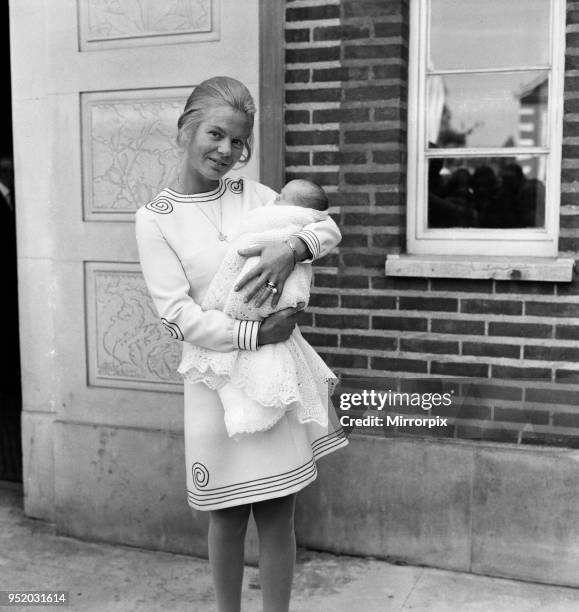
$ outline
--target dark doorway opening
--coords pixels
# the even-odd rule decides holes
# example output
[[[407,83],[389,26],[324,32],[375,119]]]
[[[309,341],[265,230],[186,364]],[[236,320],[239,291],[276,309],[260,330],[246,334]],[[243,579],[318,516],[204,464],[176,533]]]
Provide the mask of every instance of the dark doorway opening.
[[[19,346],[15,208],[13,158],[9,27],[9,16],[8,3],[2,2],[0,8],[0,81],[3,85],[3,112],[0,118],[0,261],[2,265],[1,279],[2,295],[0,302],[0,316],[3,323],[3,332],[1,338],[3,358],[0,362],[0,481],[22,482],[21,408],[20,357]]]

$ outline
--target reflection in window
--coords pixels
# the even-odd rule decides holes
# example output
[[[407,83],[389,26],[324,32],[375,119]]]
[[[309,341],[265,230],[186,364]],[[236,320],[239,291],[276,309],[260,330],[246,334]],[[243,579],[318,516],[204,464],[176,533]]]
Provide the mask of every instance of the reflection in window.
[[[519,228],[543,228],[545,223],[545,169],[540,158],[523,156],[518,158],[433,158],[429,160],[428,173],[428,227],[433,228],[491,228],[496,229]],[[523,168],[525,163],[541,171],[525,174]]]
[[[430,118],[429,142],[443,148],[458,147],[486,147],[545,146],[547,135],[546,126],[548,95],[548,73],[541,71],[517,71],[486,74],[436,75],[428,77],[428,105]]]

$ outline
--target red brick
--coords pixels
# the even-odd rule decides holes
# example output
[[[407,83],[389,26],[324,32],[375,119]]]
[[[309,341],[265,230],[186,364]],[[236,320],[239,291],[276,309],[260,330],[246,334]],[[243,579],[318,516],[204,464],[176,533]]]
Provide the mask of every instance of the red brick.
[[[349,151],[315,151],[313,154],[313,165],[330,165],[353,164],[363,164],[367,163],[365,152]]]
[[[344,213],[342,217],[342,224],[353,226],[362,225],[372,227],[387,226],[400,225],[404,218],[400,215],[381,213],[374,214],[368,213]]]
[[[312,63],[326,61],[335,61],[340,59],[340,47],[307,47],[305,48],[291,49],[286,49],[285,54],[285,58],[286,64],[298,63]]]
[[[312,293],[310,297],[309,306],[324,307],[328,308],[337,307],[339,304],[339,300],[338,296],[333,294],[319,293]]]
[[[365,122],[370,120],[370,109],[366,108],[340,108],[338,109],[331,109],[313,110],[313,122],[318,123],[336,122],[346,123]]]
[[[372,79],[402,79],[406,80],[408,77],[407,67],[399,64],[384,64],[372,67]]]
[[[534,302],[527,302],[525,311],[527,315],[561,317],[579,317],[579,304],[572,303]]]
[[[552,336],[552,326],[550,325],[530,323],[515,323],[489,322],[489,336],[529,337],[544,338],[548,338]]]
[[[367,234],[358,234],[346,233],[345,234],[343,230],[343,236],[340,245],[342,248],[355,247],[368,247],[369,238]]]
[[[307,110],[287,110],[284,114],[286,124],[310,123],[310,112]]]
[[[383,193],[376,193],[376,206],[394,206],[401,205],[405,204],[405,193],[385,192]]]
[[[368,80],[369,71],[368,67],[361,66],[347,67],[342,66],[342,67],[333,68],[317,69],[313,71],[313,76],[312,80],[315,82],[340,81],[364,81]]]
[[[579,348],[571,347],[556,347],[534,346],[526,346],[524,350],[524,358],[531,360],[560,361],[579,361]]]
[[[484,335],[485,329],[484,321],[458,320],[448,320],[432,319],[431,324],[431,331],[436,333],[457,334],[470,334]]]
[[[402,338],[400,341],[400,351],[443,354],[458,354],[459,342],[452,342],[436,340],[408,338]]]
[[[483,299],[479,300],[468,299],[461,302],[461,312],[482,314],[499,314],[518,315],[522,314],[522,303],[514,301],[490,300]]]
[[[549,425],[549,413],[545,411],[533,410],[520,410],[508,408],[495,407],[494,414],[494,421],[502,421],[526,423],[541,425]]]
[[[304,152],[298,152],[286,151],[285,156],[285,166],[306,166],[310,165],[310,153]]]
[[[561,228],[570,229],[575,229],[579,228],[579,215],[560,215],[560,224]],[[578,132],[579,134],[579,129]]]
[[[396,338],[388,337],[371,336],[361,335],[353,335],[341,334],[340,345],[345,348],[353,348],[377,350],[388,351],[396,350],[396,346],[397,342]]]
[[[372,289],[381,289],[401,291],[409,290],[412,291],[426,291],[428,288],[428,281],[424,279],[418,278],[392,277],[379,276],[379,277],[372,277]]]
[[[551,378],[551,370],[546,368],[526,367],[520,367],[496,365],[491,365],[491,377],[495,378],[515,380],[532,380],[541,379],[549,381]]]
[[[310,29],[285,29],[285,42],[290,43],[309,42],[310,38]]]
[[[397,175],[393,172],[346,172],[344,175],[345,182],[349,185],[382,185],[387,183]]]
[[[481,363],[449,362],[444,362],[432,361],[430,370],[431,374],[436,374],[440,375],[464,377],[465,376],[483,378],[488,377],[488,364]]]
[[[464,342],[463,345],[462,354],[473,356],[483,356],[505,358],[520,358],[520,347],[515,345],[501,344]]]
[[[329,327],[338,329],[369,329],[370,317],[365,315],[343,315],[339,314],[335,315],[316,313],[315,318],[316,326],[323,327]]]
[[[561,368],[563,369],[557,369],[555,378],[556,382],[561,383],[579,383],[579,370],[573,370],[567,369]]]
[[[411,331],[422,332],[427,330],[427,319],[421,318],[394,316],[372,316],[372,329],[379,330],[388,330]]]
[[[540,389],[526,389],[525,396],[525,400],[528,402],[532,402],[552,404],[567,404],[575,406],[579,405],[579,391],[562,390],[556,389],[552,388]]]
[[[376,17],[398,15],[402,13],[403,9],[400,0],[346,0],[342,2],[344,17]]]
[[[349,308],[380,309],[396,309],[396,298],[392,296],[372,295],[350,295],[342,294],[341,299],[341,303],[342,307]]]
[[[341,188],[339,193],[333,193],[329,195],[332,204],[336,206],[365,206],[369,205],[370,197],[368,193],[357,192],[348,192],[346,187]]]
[[[315,347],[338,347],[338,342],[337,335],[332,334],[328,334],[318,333],[310,331],[305,331],[301,328],[301,332],[307,341]]]
[[[374,151],[372,156],[374,163],[385,164],[392,164],[397,163],[401,164],[406,162],[406,152],[399,150],[384,150],[382,151]]]
[[[312,181],[322,186],[337,185],[339,181],[339,174],[336,172],[314,172],[307,170],[302,172],[286,172],[286,182],[297,178]]]
[[[321,6],[287,8],[286,13],[286,21],[290,22],[295,21],[318,20],[340,18],[340,7],[336,5],[323,5]]]
[[[310,70],[306,69],[301,69],[297,70],[285,70],[285,83],[295,83],[299,82],[304,83],[308,83],[310,79]]]
[[[456,312],[457,310],[458,300],[451,298],[418,297],[401,297],[399,308],[402,310],[422,310],[435,311]]]
[[[351,59],[389,59],[393,57],[401,57],[403,52],[403,48],[401,44],[369,44],[367,45],[355,44],[345,46],[344,51],[344,56],[346,60]]]
[[[374,32],[376,37],[394,37],[403,35],[407,35],[408,27],[400,22],[379,22],[374,24]]]
[[[377,254],[365,253],[349,253],[345,252],[341,254],[341,259],[346,266],[351,266],[368,268],[383,269],[384,265],[384,254],[382,253]]]
[[[456,279],[431,279],[431,289],[434,291],[474,293],[492,293],[493,289],[493,281],[489,280],[478,280]]]
[[[314,40],[317,41],[342,40],[352,40],[356,39],[369,38],[370,32],[368,27],[361,27],[350,25],[339,25],[333,26],[316,27],[314,30]]]
[[[542,282],[538,283],[515,281],[497,281],[495,283],[495,292],[501,294],[511,294],[515,293],[526,294],[554,295],[554,284]]]
[[[314,286],[320,287],[345,288],[366,289],[369,285],[369,278],[367,277],[358,275],[354,276],[340,275],[324,274],[316,272],[314,276]]]
[[[555,426],[570,427],[579,428],[579,413],[561,413],[559,414],[555,414],[553,418],[553,425]]]
[[[371,244],[373,247],[384,248],[388,248],[397,246],[401,245],[401,242],[403,234],[402,233],[398,235],[386,234],[378,234],[372,236]]]
[[[318,145],[337,144],[339,141],[339,132],[334,130],[307,130],[303,131],[286,131],[286,144],[289,146],[305,146]]]
[[[563,237],[559,236],[559,251],[572,251],[579,252],[579,238]]]
[[[470,401],[479,401],[499,399],[514,401],[520,401],[522,398],[522,387],[509,387],[492,383],[492,381],[482,383],[469,383],[465,392]]]
[[[366,145],[370,143],[383,143],[399,141],[403,133],[399,130],[385,130],[370,129],[364,130],[346,131],[344,137],[345,144],[362,144]]]
[[[390,106],[376,107],[374,113],[374,119],[377,121],[402,121],[402,114],[405,109],[403,108],[402,104],[394,106]]]
[[[427,373],[427,363],[424,361],[400,358],[371,357],[371,368],[374,370],[382,370],[398,372]]]
[[[459,419],[467,419],[490,420],[491,416],[491,412],[490,407],[477,405],[478,406],[465,404],[457,405],[453,404],[449,406],[440,406],[432,408],[432,415],[448,416]],[[455,398],[460,401],[461,398]]]
[[[346,101],[359,101],[386,100],[390,100],[404,97],[406,94],[406,86],[402,83],[395,85],[380,85],[346,88],[344,92],[344,97]]]
[[[342,92],[340,88],[321,88],[319,87],[314,89],[294,90],[287,90],[285,94],[286,101],[288,104],[297,103],[320,102],[331,102],[340,101]]]

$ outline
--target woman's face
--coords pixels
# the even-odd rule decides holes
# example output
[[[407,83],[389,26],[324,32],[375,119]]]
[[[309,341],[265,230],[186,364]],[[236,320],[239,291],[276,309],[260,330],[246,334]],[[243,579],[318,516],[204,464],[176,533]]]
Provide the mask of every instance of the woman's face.
[[[185,180],[189,188],[203,190],[211,187],[213,183],[222,177],[237,164],[243,152],[246,140],[249,138],[251,129],[250,121],[244,113],[227,106],[220,106],[206,110],[202,121],[191,137],[186,147],[186,173]]]

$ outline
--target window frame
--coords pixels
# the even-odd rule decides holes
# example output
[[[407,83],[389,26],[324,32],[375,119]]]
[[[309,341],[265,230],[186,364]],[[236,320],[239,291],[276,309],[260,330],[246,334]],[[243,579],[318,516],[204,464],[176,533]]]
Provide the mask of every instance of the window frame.
[[[558,252],[563,116],[566,0],[550,0],[550,60],[548,66],[510,66],[498,69],[440,70],[428,72],[432,74],[496,73],[540,69],[549,76],[548,102],[548,136],[544,147],[504,147],[448,148],[427,152],[426,132],[427,128],[427,70],[429,43],[430,0],[411,0],[410,8],[409,86],[408,91],[408,156],[407,179],[407,253],[417,255],[513,256],[556,257]],[[427,160],[436,157],[469,157],[512,156],[539,153],[546,154],[547,160],[546,179],[545,228],[506,229],[498,230],[479,228],[427,228]]]

